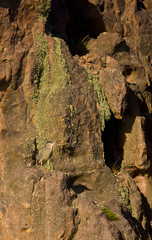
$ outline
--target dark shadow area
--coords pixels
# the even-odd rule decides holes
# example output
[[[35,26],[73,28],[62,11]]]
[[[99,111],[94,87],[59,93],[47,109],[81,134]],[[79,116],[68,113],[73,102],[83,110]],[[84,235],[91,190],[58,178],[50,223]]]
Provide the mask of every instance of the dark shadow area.
[[[144,6],[143,0],[137,0],[137,10],[140,11],[143,9],[146,9],[145,4]]]
[[[100,3],[99,9],[101,13],[104,12],[105,8],[105,2],[103,1],[104,2]]]
[[[90,38],[96,38],[100,33],[105,31],[105,27],[103,21],[102,16],[98,7],[86,0],[78,1],[80,0],[60,0],[58,1],[52,0],[51,5],[51,10],[47,20],[46,27],[46,32],[51,34],[53,36],[62,38],[66,41],[72,55],[78,54],[79,56],[87,54],[87,44]]]
[[[144,228],[142,226],[141,222],[139,222],[136,218],[132,217],[131,213],[127,211],[121,210],[123,211],[121,211],[123,215],[125,218],[126,219],[127,219],[131,226],[133,228],[139,239],[146,240],[148,239],[148,234]]]
[[[127,45],[125,41],[122,41],[122,42],[115,46],[114,50],[114,54],[116,54],[122,52],[128,52],[129,54],[130,49]]]
[[[34,145],[32,155],[32,161],[33,165],[36,165],[37,161],[36,163],[36,157],[38,153],[37,142],[36,143],[36,139],[35,137],[33,144]]]
[[[152,227],[150,223],[152,220],[152,209],[151,209],[146,197],[141,193],[142,199],[142,204],[141,208],[144,209],[146,215],[148,219],[148,221],[146,221],[147,225],[146,224],[145,229],[149,230],[149,232],[151,235],[150,236],[152,240]]]
[[[77,194],[79,194],[87,190],[87,191],[91,191],[91,189],[87,188],[85,185],[81,184],[77,184],[75,183],[78,179],[82,177],[82,173],[81,175],[73,176],[69,176],[68,178],[67,185],[70,190],[70,188]]]
[[[150,233],[151,234],[150,237],[152,237],[152,227],[151,227],[150,223],[152,220],[152,209],[151,209],[149,204],[148,204],[147,200],[144,195],[140,192],[142,198],[142,202],[141,209],[144,209],[141,216],[139,220],[135,219],[137,218],[132,217],[131,213],[128,211],[124,211],[122,208],[122,213],[124,216],[129,222],[132,227],[135,231],[139,238],[140,239],[145,240],[149,239],[148,233]],[[144,217],[145,215],[147,218],[146,225],[144,229],[141,223]]]
[[[67,43],[71,52],[73,55],[77,54],[81,56],[81,55],[85,55],[87,52],[87,48],[86,46],[89,39],[90,38],[97,38],[97,37],[100,33],[105,31],[105,28],[102,17],[98,8],[87,0],[77,1],[79,0],[73,1],[75,0],[66,0],[66,3],[69,10],[69,18],[70,16],[68,23],[66,27],[67,39]]]
[[[6,81],[4,80],[6,79],[2,79],[0,82],[0,91],[6,91],[10,84],[10,82]]]
[[[119,171],[121,167],[121,165],[123,158],[124,152],[123,148],[126,140],[126,133],[131,133],[133,125],[137,116],[144,116],[148,113],[148,109],[144,100],[141,95],[139,99],[137,92],[135,92],[130,88],[128,88],[128,106],[124,114],[123,120],[119,120],[114,118],[114,116],[112,116],[110,120],[106,122],[105,129],[102,136],[102,140],[104,144],[104,149],[105,161],[108,166],[109,167],[113,170],[115,171]],[[137,172],[135,169],[135,175],[136,175],[140,172],[137,168]],[[149,141],[152,140],[151,133],[149,135]],[[152,123],[150,120],[149,122],[149,126],[150,128],[150,123]],[[145,138],[146,139],[147,138],[146,133]],[[140,170],[141,174],[142,170]]]
[[[9,9],[10,21],[13,22],[15,17],[16,17],[16,16],[18,12],[18,8],[20,4],[21,0],[11,0],[13,1],[7,0],[1,0],[0,2],[0,6],[4,8],[8,8]]]
[[[121,167],[121,163],[123,158],[123,145],[125,141],[125,135],[123,131],[122,133],[121,124],[122,126],[121,121],[123,120],[118,120],[113,117],[115,116],[112,116],[110,120],[106,122],[105,127],[105,129],[102,136],[102,140],[104,144],[104,151],[105,161],[108,167],[109,167],[112,169],[118,170],[119,171]]]
[[[79,194],[85,191],[85,190],[90,191],[92,191],[85,186],[80,184],[77,185],[75,185],[72,187],[73,191],[77,194]]]
[[[61,0],[55,1],[57,0],[52,0],[51,3],[51,9],[49,15],[47,19],[46,26],[46,32],[47,34],[51,34],[52,36],[61,38],[65,40],[67,39],[67,37],[65,29],[69,20],[69,12],[67,7],[65,3],[65,0]]]

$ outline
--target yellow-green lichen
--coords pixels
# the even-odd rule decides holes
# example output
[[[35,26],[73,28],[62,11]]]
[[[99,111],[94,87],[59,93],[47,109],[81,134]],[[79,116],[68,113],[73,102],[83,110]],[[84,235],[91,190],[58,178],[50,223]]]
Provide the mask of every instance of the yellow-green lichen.
[[[99,81],[98,77],[94,75],[89,72],[88,75],[88,77],[89,83],[93,85],[94,91],[96,95],[98,104],[100,105],[100,107],[99,111],[101,124],[102,128],[101,126],[102,131],[104,130],[105,126],[105,121],[110,119],[111,115],[110,108],[107,101],[104,91],[101,86],[99,82]]]
[[[71,105],[69,105],[70,111],[70,118],[74,118],[72,117],[74,116],[76,109],[77,108]]]
[[[66,88],[67,84],[69,81],[70,77],[69,77],[65,61],[61,51],[60,39],[54,38],[55,44],[54,42],[53,59],[53,65],[51,71],[51,78],[50,76],[50,72],[49,53],[48,44],[43,33],[37,38],[38,54],[38,65],[35,79],[36,91],[35,98],[36,106],[35,123],[38,134],[37,143],[38,141],[38,148],[41,148],[43,146],[50,136],[52,130],[59,128],[60,123],[58,114],[59,102],[58,96],[60,95],[60,91]]]
[[[66,88],[67,84],[71,83],[70,82],[70,77],[66,63],[61,50],[61,40],[58,38],[54,38],[55,40],[55,44],[53,54],[53,61],[52,78],[53,83],[51,92],[54,93],[58,90],[61,89]]]
[[[41,83],[42,77],[48,80],[48,76],[50,68],[48,58],[48,44],[44,36],[44,34],[39,33],[37,38],[36,40],[36,44],[38,53],[37,64],[35,77],[34,81],[35,87],[35,92],[34,96],[36,101],[38,96],[39,95],[39,91],[41,87]]]
[[[116,178],[116,180],[118,184],[118,191],[120,192],[121,196],[125,203],[129,212],[132,213],[132,209],[130,203],[130,192],[128,187],[123,185],[119,179],[116,175],[114,175]]]
[[[38,15],[44,18],[46,22],[47,17],[48,17],[51,6],[51,0],[38,0],[38,1],[35,5],[35,9]]]

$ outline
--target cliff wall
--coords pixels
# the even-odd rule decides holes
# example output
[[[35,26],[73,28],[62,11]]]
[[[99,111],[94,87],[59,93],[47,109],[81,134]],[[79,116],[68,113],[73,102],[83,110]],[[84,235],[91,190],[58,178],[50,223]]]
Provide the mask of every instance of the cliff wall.
[[[27,239],[50,240],[65,239],[86,240],[103,239],[107,240],[116,239],[152,239],[152,133],[152,8],[150,0],[85,0],[81,1],[67,0],[1,0],[0,5],[0,239],[19,240]],[[54,149],[49,164],[38,165],[37,160],[38,151],[44,146],[47,141],[53,141],[59,144]]]

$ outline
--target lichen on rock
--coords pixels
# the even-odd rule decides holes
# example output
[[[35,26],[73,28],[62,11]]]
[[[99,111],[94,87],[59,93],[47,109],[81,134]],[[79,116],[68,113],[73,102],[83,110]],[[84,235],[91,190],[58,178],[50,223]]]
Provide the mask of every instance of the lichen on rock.
[[[0,68],[1,72],[0,81],[0,114],[1,118],[0,131],[0,194],[1,198],[0,209],[0,234],[2,238],[11,240],[18,239],[73,239],[77,240],[114,239],[134,240],[139,239],[151,239],[152,233],[152,219],[151,214],[152,200],[152,180],[151,167],[152,163],[151,104],[152,89],[151,82],[151,38],[152,28],[150,0],[138,1],[112,1],[106,0],[100,1],[52,0],[14,1],[6,0],[0,2],[0,17],[1,23],[0,40]],[[41,148],[47,140],[55,141],[60,145],[58,149],[53,149],[52,169],[39,168],[36,164],[36,158],[37,150]],[[84,39],[87,35],[94,38],[89,40],[88,47],[89,53],[83,57],[71,55],[68,46],[71,29],[77,40]],[[120,168],[116,172],[119,182],[116,181],[109,163]],[[119,221],[109,221],[105,213],[109,214],[111,219]],[[105,214],[101,209],[103,205]]]
[[[45,19],[45,23],[46,21],[51,7],[51,0],[47,0],[43,1],[44,0],[38,0],[35,4],[35,8],[37,13],[39,16],[44,18]]]
[[[99,113],[100,115],[101,127],[102,131],[104,131],[105,125],[105,121],[109,120],[111,116],[111,114],[109,106],[106,98],[105,93],[100,84],[99,81],[98,77],[89,72],[88,75],[88,79],[89,83],[93,85],[94,92],[97,99]]]
[[[50,70],[49,54],[48,50],[48,44],[46,36],[43,34],[39,35],[37,40],[38,44],[37,43],[38,49],[38,63],[36,76],[35,80],[36,88],[36,97],[35,95],[36,103],[36,108],[35,123],[38,134],[38,145],[42,146],[46,140],[51,137],[51,134],[54,130],[58,132],[58,129],[55,128],[59,126],[59,121],[58,110],[59,104],[58,97],[61,91],[65,90],[70,78],[67,69],[65,61],[62,54],[61,49],[60,42],[61,40],[57,38],[54,38],[53,62]],[[50,72],[51,69],[51,74]]]

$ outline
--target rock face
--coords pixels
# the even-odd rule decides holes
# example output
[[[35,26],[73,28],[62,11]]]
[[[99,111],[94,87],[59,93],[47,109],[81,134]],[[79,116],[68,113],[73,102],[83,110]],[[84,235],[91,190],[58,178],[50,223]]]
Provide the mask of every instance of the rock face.
[[[101,72],[100,70],[99,81],[103,88],[105,92],[107,99],[108,103],[113,114],[116,119],[122,119],[127,103],[126,99],[127,93],[127,89],[125,79],[119,70],[113,69],[109,69],[107,68],[102,71]]]
[[[152,90],[151,83],[152,73],[151,69],[152,55],[151,37],[152,33],[152,8],[149,0],[139,1],[88,0],[78,1],[59,0],[35,1],[6,0],[0,2],[0,139],[0,239],[31,239],[45,239],[49,240],[58,239],[107,239],[152,239],[152,176],[151,172],[152,152],[152,135],[151,131],[152,119]],[[53,149],[53,156],[50,160],[49,165],[37,165],[37,153],[49,140],[57,142],[59,146]]]
[[[126,140],[124,146],[124,158],[122,162],[122,168],[126,168],[124,167],[127,166],[129,172],[129,168],[131,169],[132,167],[138,169],[139,171],[143,169],[145,170],[149,168],[150,164],[150,163],[147,158],[147,150],[144,133],[144,128],[143,130],[144,125],[144,121],[145,121],[144,117],[141,117],[137,116],[134,123],[132,127],[132,131],[130,133],[126,133]],[[126,165],[125,163],[126,161]]]

